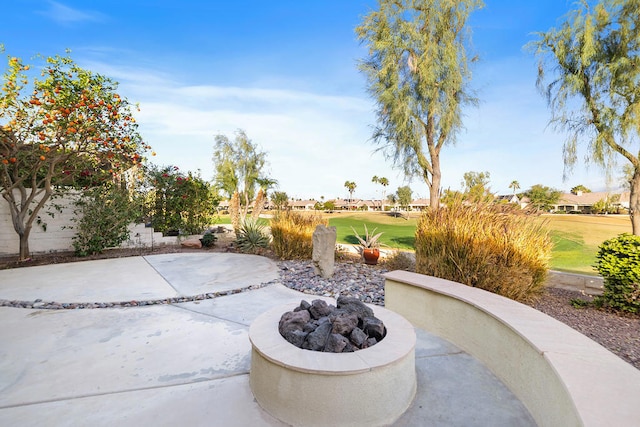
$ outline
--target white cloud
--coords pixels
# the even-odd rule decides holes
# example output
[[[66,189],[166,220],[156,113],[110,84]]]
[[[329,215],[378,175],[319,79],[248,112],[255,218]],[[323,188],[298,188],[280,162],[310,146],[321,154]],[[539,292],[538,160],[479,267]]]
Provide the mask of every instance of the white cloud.
[[[206,179],[212,178],[213,168],[211,160],[215,135],[221,133],[231,137],[236,129],[241,129],[268,154],[272,177],[279,181],[280,189],[295,197],[348,197],[343,185],[346,180],[357,182],[356,197],[376,197],[382,188],[370,182],[373,175],[386,176],[391,182],[387,194],[405,183],[403,178],[371,143],[371,126],[374,122],[373,102],[365,97],[339,96],[277,88],[220,86],[212,84],[193,85],[148,69],[122,68],[101,63],[92,63],[90,68],[120,81],[122,94],[142,107],[137,115],[142,135],[158,154],[152,161],[161,164],[174,164],[185,170],[200,170]],[[581,182],[596,189],[603,180],[595,168],[587,174],[580,166],[569,182],[562,183],[562,136],[546,128],[548,112],[543,101],[526,78],[492,84],[482,97],[484,101],[477,110],[470,111],[465,119],[467,129],[460,134],[457,145],[444,148],[442,153],[443,187],[458,189],[464,173],[468,171],[490,171],[492,190],[502,193],[509,193],[508,185],[514,179],[519,181],[523,190],[538,183],[564,189]],[[411,185],[416,194],[427,198],[426,184],[416,178]]]
[[[121,68],[93,62],[89,68],[114,78],[121,83],[120,92],[132,101],[140,103],[141,110],[136,116],[143,136],[158,155],[150,161],[161,164],[174,164],[185,170],[200,170],[206,179],[212,178],[213,168],[211,160],[215,135],[221,133],[231,137],[237,129],[241,129],[268,154],[272,177],[278,180],[282,190],[295,197],[345,197],[347,193],[343,186],[346,180],[357,181],[356,197],[374,197],[379,188],[370,182],[372,175],[387,176],[397,187],[403,183],[380,154],[372,154],[374,147],[369,142],[372,105],[367,99],[336,96],[274,88],[247,88],[182,84],[165,76],[141,69]]]
[[[104,15],[98,12],[90,11],[84,11],[72,8],[56,1],[49,0],[49,9],[41,13],[58,23],[64,25],[80,22],[97,22],[104,21],[105,17]]]

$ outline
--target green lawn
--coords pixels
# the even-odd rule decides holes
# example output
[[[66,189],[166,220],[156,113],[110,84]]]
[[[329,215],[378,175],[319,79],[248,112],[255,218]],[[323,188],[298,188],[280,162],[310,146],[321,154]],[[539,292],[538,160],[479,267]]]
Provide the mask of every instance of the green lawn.
[[[592,265],[594,264],[599,245],[606,240],[626,232],[631,233],[631,225],[629,217],[624,215],[593,216],[589,215],[549,215],[542,218],[547,222],[554,245],[551,262],[552,269],[588,274],[597,274]]]
[[[554,246],[551,263],[552,269],[587,274],[597,274],[592,267],[599,246],[603,241],[625,232],[631,233],[631,224],[628,216],[620,215],[597,216],[591,215],[547,215],[540,218],[547,223]],[[385,245],[389,247],[407,250],[414,250],[415,234],[418,214],[414,213],[410,219],[398,218],[379,212],[343,212],[326,215],[330,225],[337,227],[337,237],[338,243],[347,244],[358,244],[351,226],[362,235],[364,234],[364,224],[366,224],[370,232],[377,227],[376,233],[384,232],[380,240]],[[228,223],[228,217],[222,217],[222,223]]]
[[[337,227],[337,237],[338,243],[358,244],[355,234],[351,228],[352,226],[363,237],[365,223],[370,234],[376,229],[375,233],[385,233],[379,238],[382,244],[393,248],[413,250],[415,241],[415,234],[417,218],[406,219],[393,217],[382,213],[358,213],[354,214],[346,213],[341,214],[334,214],[329,217],[329,225]]]
[[[230,215],[219,215],[216,224],[225,224],[230,225],[231,223],[231,219]],[[259,218],[258,223],[268,226],[269,224],[269,219],[261,218]]]

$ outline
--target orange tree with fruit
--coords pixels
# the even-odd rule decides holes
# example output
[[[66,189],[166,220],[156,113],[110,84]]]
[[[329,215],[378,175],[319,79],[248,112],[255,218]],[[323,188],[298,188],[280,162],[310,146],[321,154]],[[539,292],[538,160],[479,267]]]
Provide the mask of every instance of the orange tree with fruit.
[[[3,73],[0,97],[0,192],[8,204],[14,228],[19,237],[19,259],[24,260],[30,257],[29,242],[30,232],[46,204],[56,192],[75,187],[92,186],[108,180],[118,180],[125,171],[141,164],[145,150],[151,148],[143,142],[132,114],[132,105],[116,92],[117,83],[108,78],[79,67],[71,58],[58,56],[41,58],[43,63],[38,69],[41,73],[32,77],[33,69],[19,58],[9,56],[7,66]]]

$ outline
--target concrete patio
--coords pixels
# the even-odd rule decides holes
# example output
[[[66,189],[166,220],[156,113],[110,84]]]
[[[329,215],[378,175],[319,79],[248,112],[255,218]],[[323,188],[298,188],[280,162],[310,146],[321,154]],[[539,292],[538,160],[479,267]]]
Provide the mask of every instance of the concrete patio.
[[[193,302],[119,308],[52,310],[0,307],[0,425],[28,426],[45,425],[53,426],[102,425],[135,426],[146,425],[169,426],[276,426],[283,425],[260,408],[249,389],[250,345],[247,331],[253,319],[274,306],[314,299],[314,295],[306,295],[276,283],[255,290]],[[0,299],[30,301],[40,300],[70,303],[136,301],[195,295],[256,285],[278,279],[278,268],[272,260],[256,256],[215,253],[187,253],[93,261],[0,271]],[[534,422],[527,410],[501,382],[482,364],[450,343],[424,330],[417,330],[416,367],[418,378],[418,392],[412,406],[394,425],[405,426],[533,426]]]

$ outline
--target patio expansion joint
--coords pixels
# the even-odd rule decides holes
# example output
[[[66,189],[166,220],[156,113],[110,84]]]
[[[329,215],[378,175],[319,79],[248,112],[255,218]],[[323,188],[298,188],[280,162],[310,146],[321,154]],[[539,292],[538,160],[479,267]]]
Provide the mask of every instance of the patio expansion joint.
[[[144,261],[160,276],[169,287],[173,289],[178,297],[182,297],[183,296],[179,290],[173,286],[171,282],[152,264],[149,262],[146,256],[143,256]]]
[[[227,322],[235,324],[246,327],[250,327],[250,324],[239,322],[234,320],[228,319],[210,314],[201,312],[190,308],[183,305],[181,305],[186,303],[179,303],[175,304],[170,304],[172,307],[186,311],[196,314],[208,317]]]
[[[49,399],[45,399],[18,404],[4,405],[0,406],[0,410],[13,408],[26,407],[34,405],[69,401],[79,399],[122,394],[133,392],[152,390],[165,389],[178,386],[183,386],[191,384],[196,384],[208,382],[213,382],[230,378],[245,376],[249,376],[249,371],[244,372],[239,372],[227,375],[219,376],[214,378],[163,385],[144,387],[140,387],[122,390],[98,393],[92,393]]]
[[[466,354],[464,351],[460,350],[457,351],[434,354],[430,354],[419,356],[416,355],[416,360],[423,359],[428,359],[442,357],[454,356],[462,354]]]

